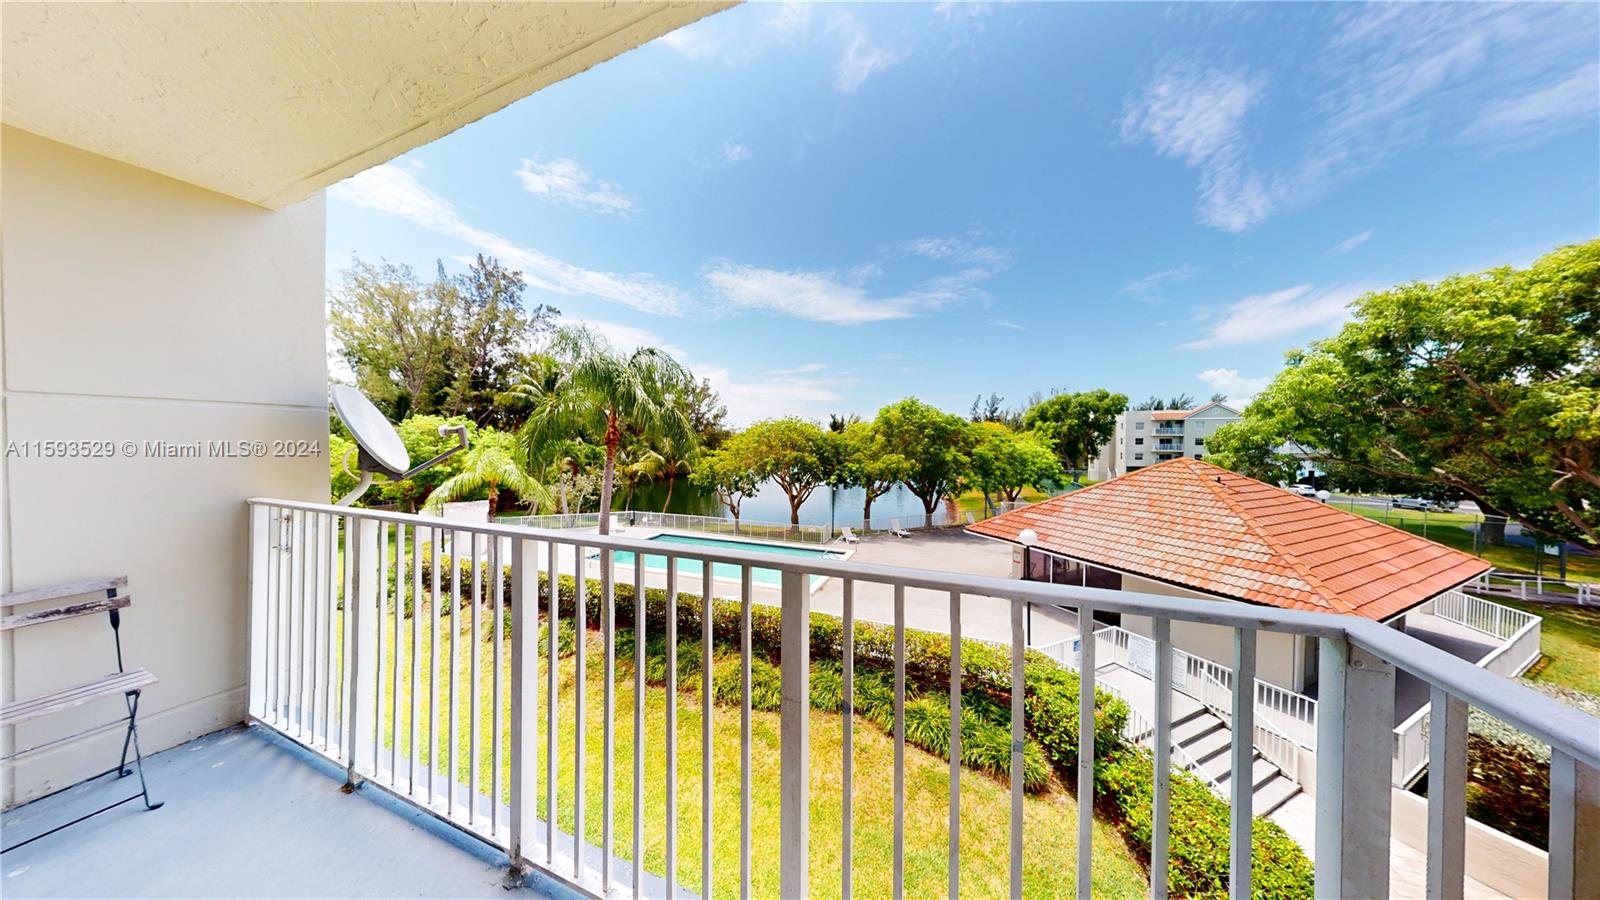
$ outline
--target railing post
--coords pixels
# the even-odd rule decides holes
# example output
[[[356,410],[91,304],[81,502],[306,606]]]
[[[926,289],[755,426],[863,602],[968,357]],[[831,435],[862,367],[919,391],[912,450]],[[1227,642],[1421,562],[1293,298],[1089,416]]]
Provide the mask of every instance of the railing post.
[[[1460,900],[1464,890],[1465,809],[1467,774],[1467,704],[1435,686],[1431,689],[1430,716],[1428,789],[1427,870],[1426,893],[1428,900]]]
[[[1383,897],[1389,895],[1391,796],[1390,780],[1376,775],[1392,768],[1393,741],[1392,736],[1395,672],[1393,665],[1341,639],[1320,639],[1319,670],[1319,697],[1315,848],[1315,893],[1317,897]]]
[[[265,718],[267,706],[264,690],[268,668],[266,655],[269,590],[268,568],[271,560],[272,529],[271,524],[272,509],[264,505],[253,505],[249,508],[249,620],[250,636],[249,653],[248,710],[255,718]]]
[[[512,621],[510,703],[510,837],[508,855],[514,875],[528,868],[530,854],[525,852],[525,843],[531,837],[537,813],[537,774],[534,770],[537,758],[537,705],[538,575],[537,546],[533,541],[517,538],[512,541],[511,561],[512,575]]]
[[[781,611],[780,838],[780,890],[783,897],[809,897],[809,709],[810,705],[809,674],[810,606],[809,577],[803,573],[785,571],[782,576]]]
[[[1552,754],[1550,777],[1549,869],[1548,896],[1553,900],[1566,900],[1583,896],[1594,887],[1595,872],[1600,870],[1600,771],[1556,749]]]
[[[347,788],[358,784],[357,761],[372,759],[378,711],[374,699],[378,674],[376,660],[381,591],[385,573],[379,571],[379,521],[353,516],[355,536],[354,541],[355,599],[347,626],[353,633],[350,688],[345,705],[345,720],[350,726],[351,738],[348,743]]]

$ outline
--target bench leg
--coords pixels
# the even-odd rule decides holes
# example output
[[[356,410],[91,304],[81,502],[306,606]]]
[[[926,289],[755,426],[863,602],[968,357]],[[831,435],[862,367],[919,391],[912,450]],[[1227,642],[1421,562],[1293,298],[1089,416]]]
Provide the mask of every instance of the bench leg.
[[[125,777],[133,773],[127,766],[128,751],[131,745],[140,781],[142,801],[148,810],[160,809],[165,801],[152,803],[149,794],[142,763],[142,754],[139,747],[137,732],[137,716],[141,691],[134,690],[126,692],[125,697],[129,713],[128,726],[119,767],[119,777]]]

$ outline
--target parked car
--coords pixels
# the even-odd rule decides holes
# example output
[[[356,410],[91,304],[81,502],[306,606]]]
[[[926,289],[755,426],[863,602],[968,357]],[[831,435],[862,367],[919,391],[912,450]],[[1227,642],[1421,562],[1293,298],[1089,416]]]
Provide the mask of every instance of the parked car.
[[[1455,510],[1459,502],[1452,500],[1440,500],[1416,497],[1396,497],[1391,500],[1391,508],[1425,511],[1446,512]]]
[[[1289,490],[1299,496],[1313,499],[1317,499],[1317,490],[1313,486],[1304,484],[1294,484],[1289,486]]]

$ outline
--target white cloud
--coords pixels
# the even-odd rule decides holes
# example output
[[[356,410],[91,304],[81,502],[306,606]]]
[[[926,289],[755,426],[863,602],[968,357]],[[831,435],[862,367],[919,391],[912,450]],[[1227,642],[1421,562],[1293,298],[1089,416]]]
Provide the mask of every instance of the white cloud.
[[[896,247],[899,253],[939,261],[949,261],[1000,268],[1006,265],[1011,254],[1003,248],[976,244],[966,238],[954,237],[923,237],[901,242]]]
[[[818,362],[761,371],[749,376],[735,376],[727,367],[698,363],[683,349],[650,330],[620,323],[584,319],[575,321],[601,336],[618,351],[630,352],[641,347],[654,347],[668,353],[688,367],[696,377],[708,379],[728,408],[730,423],[736,427],[777,414],[819,419],[840,408],[842,401],[841,389],[852,381],[848,375],[832,372],[827,364]]]
[[[703,275],[712,288],[733,305],[740,308],[768,310],[815,321],[849,325],[903,318],[915,315],[919,309],[911,297],[871,298],[861,284],[841,280],[834,272],[782,271],[728,263],[722,263],[706,270]]]
[[[630,353],[640,348],[651,347],[658,349],[681,361],[687,357],[683,348],[666,341],[656,333],[646,329],[621,323],[588,319],[564,318],[562,323],[582,326],[604,339],[613,349],[623,353]]]
[[[724,142],[722,151],[724,160],[730,163],[738,163],[750,158],[750,149],[742,143],[729,140]]]
[[[1341,241],[1329,249],[1328,255],[1335,257],[1343,255],[1359,247],[1369,241],[1375,232],[1369,229],[1353,235]]]
[[[464,221],[450,203],[427,189],[409,171],[393,162],[367,170],[329,188],[329,195],[342,202],[400,218],[437,233],[454,237],[522,272],[530,287],[563,295],[594,297],[656,314],[676,315],[688,301],[681,291],[645,273],[616,274],[582,268],[531,248],[521,247],[504,236],[475,227]]]
[[[772,46],[797,46],[808,40],[814,7],[805,3],[791,2],[781,4],[752,6],[748,9],[708,17],[662,36],[657,41],[691,60],[713,59],[731,66],[743,66],[753,62]]]
[[[1273,202],[1268,188],[1249,169],[1246,116],[1261,100],[1266,88],[1266,78],[1245,68],[1226,70],[1188,61],[1171,60],[1161,66],[1141,93],[1126,104],[1120,126],[1124,140],[1149,142],[1157,152],[1200,171],[1200,220],[1229,232],[1242,232],[1258,224],[1270,213]]]
[[[1007,320],[993,320],[990,324],[996,327],[1019,331],[1025,330],[1024,326],[1018,323]]]
[[[516,173],[524,188],[529,194],[580,208],[628,217],[634,209],[633,201],[612,184],[594,179],[580,163],[568,158],[559,158],[546,162],[523,158],[520,169]]]
[[[1134,280],[1124,285],[1121,291],[1139,300],[1148,302],[1158,299],[1156,295],[1160,290],[1169,285],[1189,280],[1199,273],[1198,267],[1186,263],[1174,268],[1157,271]]]
[[[1282,101],[1302,138],[1299,146],[1274,141],[1269,161],[1258,160],[1251,125],[1266,105],[1269,80],[1259,72],[1193,60],[1167,61],[1125,104],[1121,123],[1124,140],[1149,143],[1157,152],[1198,172],[1197,218],[1203,223],[1233,233],[1248,231],[1279,211],[1302,206],[1341,181],[1374,169],[1401,152],[1438,135],[1478,142],[1532,142],[1594,120],[1600,65],[1593,63],[1594,19],[1592,4],[1441,4],[1393,3],[1337,6],[1323,46],[1285,57],[1286,76],[1275,79],[1296,89]]]
[[[924,237],[879,248],[881,258],[842,270],[779,270],[723,261],[706,267],[701,274],[711,290],[735,308],[776,312],[813,321],[852,325],[911,317],[963,301],[988,299],[981,285],[1008,265],[1010,253],[1002,248],[977,244],[965,238]],[[884,274],[886,263],[897,257],[914,257],[959,268],[925,278],[909,289],[886,296],[874,296],[867,285]]]
[[[814,41],[838,55],[833,67],[835,90],[848,93],[857,90],[866,80],[900,61],[902,55],[875,42],[864,24],[857,17],[842,9],[832,13],[824,29],[812,29],[817,5],[795,2],[779,4],[757,4],[709,17],[656,39],[689,60],[713,60],[733,68],[751,65],[772,49],[805,47]]]
[[[1237,369],[1219,368],[1211,368],[1198,373],[1196,377],[1208,386],[1214,392],[1226,395],[1228,404],[1236,408],[1242,408],[1246,405],[1272,381],[1272,376],[1250,377],[1242,376]]]
[[[1348,304],[1367,289],[1353,284],[1314,289],[1309,285],[1300,285],[1271,293],[1248,296],[1230,306],[1223,317],[1214,323],[1208,336],[1180,345],[1179,349],[1192,350],[1251,343],[1277,338],[1309,328],[1331,326],[1349,318]]]
[[[1497,142],[1514,142],[1552,130],[1562,130],[1592,120],[1600,103],[1600,63],[1589,63],[1579,69],[1564,81],[1491,104],[1464,132],[1469,138]]]
[[[829,31],[843,39],[844,48],[835,68],[835,90],[848,93],[856,90],[870,77],[897,63],[901,59],[897,53],[873,42],[866,29],[855,16],[841,11],[833,17]]]

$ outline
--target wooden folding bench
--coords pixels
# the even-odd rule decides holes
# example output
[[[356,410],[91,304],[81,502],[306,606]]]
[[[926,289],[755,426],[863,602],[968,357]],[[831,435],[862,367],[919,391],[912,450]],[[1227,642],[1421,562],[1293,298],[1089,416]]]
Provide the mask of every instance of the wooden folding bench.
[[[8,630],[106,612],[113,634],[118,670],[89,682],[28,699],[13,701],[0,706],[0,727],[9,727],[69,710],[99,699],[121,695],[127,707],[127,727],[119,765],[84,780],[89,781],[115,773],[121,779],[138,771],[141,791],[1,850],[5,853],[139,798],[149,810],[159,809],[164,803],[152,803],[145,780],[137,734],[137,716],[142,689],[158,679],[144,668],[126,669],[123,664],[120,636],[120,610],[130,605],[132,597],[125,592],[127,576],[76,582],[0,595],[0,630]],[[105,726],[100,726],[10,754],[2,759],[8,762],[82,736]],[[95,593],[103,596],[10,615],[12,608],[65,599],[79,598]],[[134,756],[134,769],[127,766],[130,748]],[[43,799],[68,788],[64,788],[36,799]]]

